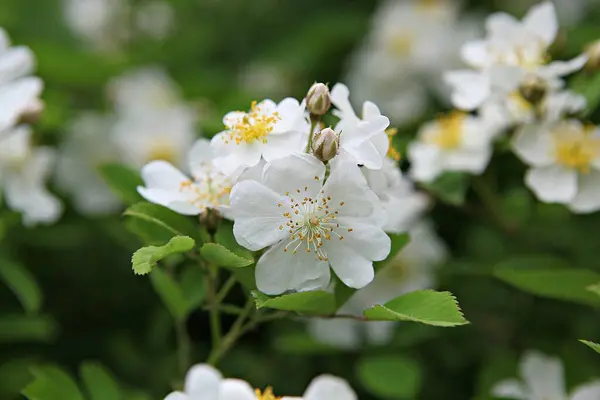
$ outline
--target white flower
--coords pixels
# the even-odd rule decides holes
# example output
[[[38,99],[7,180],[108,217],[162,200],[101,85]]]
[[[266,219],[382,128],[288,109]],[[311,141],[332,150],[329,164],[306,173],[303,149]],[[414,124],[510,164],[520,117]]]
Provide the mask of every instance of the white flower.
[[[35,63],[34,55],[29,48],[22,46],[11,47],[9,39],[5,31],[0,28],[0,136],[2,136],[4,131],[8,130],[17,125],[21,117],[31,111],[36,111],[42,106],[39,97],[43,88],[43,82],[37,77],[29,76],[33,71]]]
[[[364,310],[379,304],[380,305],[409,292],[430,288],[434,286],[434,267],[438,266],[446,259],[447,251],[445,246],[441,240],[436,234],[429,223],[421,221],[409,231],[411,239],[409,244],[404,248],[380,271],[369,285],[355,292],[345,304],[338,310],[338,314],[345,315],[362,316]],[[332,346],[352,349],[360,346],[363,338],[369,343],[383,345],[390,341],[396,324],[392,322],[366,322],[349,319],[312,319],[309,323],[309,331],[318,340]]]
[[[439,118],[435,121],[425,124],[419,131],[416,140],[409,144],[407,152],[411,164],[410,176],[417,181],[430,182],[445,171],[459,171],[480,174],[485,170],[492,154],[492,131],[485,119],[458,112],[453,112]]]
[[[135,20],[137,28],[146,35],[154,39],[160,40],[165,38],[173,28],[175,20],[175,11],[170,3],[166,1],[157,0],[153,0],[140,4],[135,11]]]
[[[303,397],[276,397],[270,387],[265,390],[253,389],[247,382],[237,379],[224,379],[221,373],[208,364],[197,364],[190,368],[185,379],[184,392],[176,391],[166,396],[164,400],[291,400],[295,399],[300,400],[357,400],[357,396],[347,382],[340,378],[328,375],[322,375],[314,379],[305,392]]]
[[[145,187],[138,187],[138,192],[148,201],[165,206],[180,214],[189,215],[199,215],[210,209],[222,212],[227,216],[227,207],[231,185],[231,181],[214,167],[212,153],[209,140],[199,138],[190,151],[188,157],[188,163],[193,181],[167,161],[153,161],[144,166],[141,172]]]
[[[463,59],[473,70],[449,71],[444,78],[453,89],[452,101],[455,106],[462,109],[473,110],[492,97],[508,95],[518,89],[520,84],[533,77],[540,78],[552,89],[563,86],[562,77],[582,68],[588,58],[585,54],[567,62],[559,61],[548,63],[548,49],[555,39],[558,29],[554,7],[551,2],[547,1],[531,8],[521,22],[506,13],[496,13],[488,17],[486,24],[488,34],[485,39],[466,43],[462,48],[461,55]]]
[[[374,273],[372,262],[384,259],[390,251],[390,239],[381,228],[382,208],[377,196],[369,188],[354,161],[338,156],[331,161],[331,171],[328,179],[324,183],[325,165],[310,154],[295,154],[268,164],[263,171],[262,182],[243,180],[233,187],[230,200],[232,214],[234,218],[234,234],[238,243],[251,250],[259,250],[271,246],[258,261],[256,268],[256,280],[258,289],[267,294],[277,294],[290,290],[304,291],[327,287],[330,280],[330,265],[344,284],[356,288],[364,287],[373,279]]]
[[[406,232],[412,224],[422,213],[428,205],[429,201],[426,195],[415,191],[411,182],[402,176],[401,172],[396,162],[388,157],[385,156],[382,169],[378,170],[361,169],[364,175],[370,188],[378,195],[386,215],[385,222],[383,228],[386,232],[393,233],[397,233]]]
[[[334,129],[341,134],[340,139],[341,151],[351,156],[359,164],[371,169],[380,169],[389,147],[389,142],[385,130],[389,125],[389,119],[383,115],[374,103],[368,101],[363,104],[362,119],[357,116],[349,100],[349,90],[345,85],[338,83],[331,89],[331,101],[337,109],[333,112],[340,120]]]
[[[57,182],[61,188],[72,194],[74,207],[81,213],[87,215],[99,215],[115,212],[121,207],[121,203],[110,190],[98,172],[98,167],[103,164],[120,161],[118,152],[108,134],[113,122],[111,118],[93,113],[83,113],[74,120],[69,129],[69,134],[61,145],[57,168]]]
[[[7,133],[5,137],[0,138],[0,186],[3,190],[8,208],[23,213],[23,224],[30,226],[39,223],[51,223],[56,221],[62,212],[62,206],[59,200],[50,193],[44,186],[55,160],[55,153],[51,148],[43,147],[34,148],[31,144],[31,132],[28,126],[20,126]]]
[[[581,386],[574,390],[572,394],[568,395],[565,386],[563,368],[560,359],[547,356],[541,353],[534,351],[529,351],[523,357],[520,364],[520,372],[522,380],[514,379],[509,379],[501,382],[494,386],[492,390],[492,395],[500,397],[521,400],[595,400],[600,398],[600,381],[596,381],[592,383]]]
[[[211,144],[215,153],[215,163],[226,175],[231,176],[241,173],[245,168],[255,166],[263,158],[268,162],[291,154],[295,152],[301,152],[305,149],[310,131],[310,126],[305,111],[305,105],[292,98],[287,98],[277,104],[268,99],[261,102],[252,102],[251,108],[249,112],[236,111],[228,113],[223,119],[226,129],[213,137]]]

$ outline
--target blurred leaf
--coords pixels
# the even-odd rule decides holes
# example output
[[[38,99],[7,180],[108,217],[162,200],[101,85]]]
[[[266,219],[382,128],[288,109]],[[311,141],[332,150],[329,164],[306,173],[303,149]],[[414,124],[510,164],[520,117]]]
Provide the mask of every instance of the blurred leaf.
[[[198,265],[194,264],[187,267],[184,271],[181,277],[181,287],[185,297],[187,300],[189,305],[194,308],[201,305],[206,296],[205,277],[204,272]]]
[[[582,343],[586,345],[598,353],[600,353],[600,344],[593,342],[585,340],[578,340]]]
[[[252,264],[255,260],[241,257],[219,244],[213,243],[207,243],[202,246],[200,252],[203,258],[212,263],[219,266],[240,268],[248,266]]]
[[[502,196],[502,215],[506,217],[506,219],[519,225],[519,226],[528,222],[531,218],[533,206],[533,200],[529,191],[523,187],[513,188]]]
[[[425,189],[445,203],[455,206],[460,206],[464,203],[469,184],[469,175],[465,173],[451,172],[446,172],[431,183],[422,185]]]
[[[54,320],[48,316],[34,315],[0,315],[0,343],[5,342],[26,342],[30,341],[37,342],[48,342],[55,338],[58,328]]]
[[[139,172],[131,168],[121,164],[105,164],[98,167],[98,171],[106,183],[113,192],[127,204],[133,204],[144,200],[140,194],[136,191],[138,186],[143,186],[144,183],[140,176]]]
[[[22,394],[30,400],[84,400],[84,399],[75,381],[65,372],[59,368],[54,366],[35,367],[32,372],[35,378],[33,382],[23,389]]]
[[[305,356],[311,354],[331,354],[340,353],[342,350],[319,341],[313,338],[309,333],[304,330],[300,330],[284,334],[280,334],[275,338],[274,347],[280,351],[290,354],[304,355]]]
[[[383,267],[399,253],[405,246],[409,244],[410,240],[410,236],[408,233],[396,234],[387,233],[391,240],[391,250],[389,254],[385,260],[373,263],[375,270]]]
[[[588,290],[600,296],[600,283],[598,283],[587,287],[587,291]]]
[[[363,386],[374,395],[388,399],[412,399],[417,396],[421,385],[421,373],[419,365],[414,361],[404,357],[390,355],[363,357],[359,362],[357,367],[358,377]]]
[[[335,311],[335,296],[331,293],[317,290],[313,291],[299,292],[287,294],[277,297],[270,297],[258,291],[252,291],[252,295],[255,299],[257,308],[269,308],[288,311],[292,311],[305,314],[322,315],[332,315]]]
[[[106,368],[99,364],[90,362],[86,362],[80,366],[80,374],[89,394],[89,399],[92,400],[118,400],[121,398],[119,386],[115,381],[110,372]]]
[[[11,290],[18,298],[25,310],[29,313],[35,313],[39,311],[42,303],[42,294],[40,289],[36,282],[34,277],[23,265],[9,261],[5,259],[0,259],[0,278]]]
[[[570,84],[571,90],[584,96],[587,101],[587,106],[584,111],[586,116],[590,115],[597,108],[600,103],[600,73],[596,73],[592,75],[581,73],[572,78]]]
[[[31,373],[31,369],[34,365],[35,361],[31,359],[12,359],[4,362],[0,365],[0,398],[16,399],[18,395],[25,386],[32,381],[33,377]]]
[[[505,282],[522,290],[535,295],[580,303],[593,306],[600,307],[600,297],[586,289],[588,287],[600,281],[600,275],[592,271],[581,269],[527,269],[507,267],[495,268],[495,276]]]
[[[150,275],[151,282],[155,290],[167,308],[174,319],[179,322],[184,321],[188,314],[197,306],[195,298],[189,299],[186,295],[180,285],[176,282],[174,278],[161,269],[155,269]]]
[[[168,208],[158,205],[146,202],[141,202],[131,206],[124,211],[123,216],[142,220],[148,223],[142,226],[145,227],[154,225],[150,233],[154,234],[157,230],[162,234],[156,239],[163,238],[166,236],[170,238],[174,236],[188,236],[197,240],[199,235],[199,227],[193,223],[188,217],[178,214]]]
[[[192,250],[194,247],[195,243],[192,238],[185,236],[175,236],[166,244],[162,246],[149,246],[141,248],[134,253],[132,257],[132,265],[134,273],[138,275],[143,275],[151,272],[157,262],[166,257],[173,254],[186,252]]]
[[[239,245],[234,236],[233,231],[233,222],[226,220],[222,220],[219,226],[215,235],[215,242],[223,246],[232,252],[241,257],[247,259],[253,259],[252,252]]]
[[[435,326],[446,327],[450,327],[468,324],[469,323],[464,317],[459,307],[455,297],[449,292],[439,292],[432,290],[422,290],[409,293],[396,298],[382,305],[377,305],[369,309],[365,310],[363,314],[370,320],[395,321],[409,321],[422,323]]]

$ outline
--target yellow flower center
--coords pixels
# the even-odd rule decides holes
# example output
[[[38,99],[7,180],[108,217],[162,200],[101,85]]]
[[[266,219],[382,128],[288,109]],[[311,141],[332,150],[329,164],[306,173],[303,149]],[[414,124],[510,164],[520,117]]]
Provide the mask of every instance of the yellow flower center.
[[[399,32],[392,37],[388,45],[389,52],[393,55],[398,56],[408,56],[411,52],[413,44],[413,35],[409,32]]]
[[[509,96],[509,101],[513,102],[514,105],[519,109],[528,112],[532,110],[532,104],[528,101],[521,95],[519,91],[513,91]]]
[[[455,111],[443,116],[439,117],[437,121],[438,128],[430,131],[426,133],[424,139],[425,143],[433,144],[445,150],[449,150],[455,148],[461,144],[463,124],[467,115],[462,112]]]
[[[235,122],[230,128],[228,133],[223,137],[226,144],[233,142],[238,145],[242,143],[250,144],[256,141],[267,142],[267,136],[273,129],[276,123],[281,119],[278,112],[268,113],[264,113],[258,105],[256,101],[252,101],[250,112],[246,113],[240,120]]]
[[[396,149],[393,145],[393,137],[397,135],[398,131],[396,128],[390,128],[385,131],[385,132],[388,138],[389,146],[387,154],[387,156],[397,162],[401,160],[401,155]]]
[[[156,160],[161,160],[176,164],[178,160],[178,155],[174,145],[170,142],[165,140],[156,140],[150,147],[146,159],[147,163],[148,162]]]
[[[593,126],[587,127],[582,130],[571,126],[567,126],[555,133],[555,156],[557,163],[569,168],[577,169],[581,173],[589,173],[592,161],[600,155],[600,138],[592,136],[595,130]]]
[[[442,4],[443,3],[439,0],[419,0],[418,3],[418,7],[420,7],[423,11],[427,12],[428,11],[432,12],[437,10]]]
[[[205,167],[198,175],[194,176],[194,181],[189,180],[180,183],[179,192],[190,193],[194,196],[189,202],[204,212],[207,208],[215,208],[221,205],[228,204],[228,198],[231,191],[232,185],[231,181],[224,175],[214,171],[209,167]]]
[[[257,400],[280,400],[281,398],[274,395],[271,387],[267,387],[264,392],[260,392],[262,391],[260,389],[256,389],[255,391],[257,398]]]

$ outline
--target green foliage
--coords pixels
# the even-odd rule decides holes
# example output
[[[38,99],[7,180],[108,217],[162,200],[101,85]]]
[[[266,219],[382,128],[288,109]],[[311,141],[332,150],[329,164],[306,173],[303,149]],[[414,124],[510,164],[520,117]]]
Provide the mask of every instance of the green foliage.
[[[431,290],[422,290],[409,293],[396,298],[382,305],[377,305],[364,311],[364,315],[368,320],[395,321],[409,321],[442,327],[451,327],[468,324],[469,323],[464,317],[454,296],[448,292],[439,292]]]
[[[12,262],[4,258],[0,258],[0,278],[11,290],[18,298],[27,313],[37,313],[40,309],[42,301],[42,293],[35,280],[34,276],[21,264]]]
[[[131,168],[121,164],[103,164],[98,169],[100,174],[106,183],[110,188],[121,200],[127,204],[134,204],[144,200],[137,191],[137,187],[143,185],[143,182],[138,172]]]
[[[410,235],[406,233],[399,234],[395,234],[387,233],[391,240],[391,249],[389,254],[385,260],[373,263],[376,270],[383,267],[397,255],[405,246],[409,244],[410,240]]]
[[[189,218],[176,213],[162,206],[145,202],[140,202],[129,207],[122,215],[141,224],[131,225],[132,231],[140,236],[144,241],[152,244],[163,243],[175,236],[189,236],[197,241],[201,240],[199,228]]]
[[[334,294],[328,292],[316,290],[316,291],[299,292],[287,294],[277,297],[270,297],[258,291],[252,291],[252,295],[255,300],[257,308],[270,308],[280,310],[297,312],[302,314],[321,315],[332,315],[335,311],[336,307]]]
[[[104,400],[113,399],[117,400],[121,398],[120,390],[118,385],[110,372],[103,366],[97,363],[88,362],[81,365],[80,370],[80,374],[83,382],[87,388],[90,400]]]
[[[175,321],[179,322],[185,320],[189,313],[198,307],[204,298],[204,293],[191,291],[189,287],[185,290],[183,286],[175,280],[172,275],[160,269],[155,269],[150,275],[150,279],[154,288],[169,311]],[[200,287],[198,291],[202,290]]]
[[[0,315],[0,343],[7,342],[49,342],[53,340],[58,332],[58,328],[54,320],[50,316],[36,315],[10,314]]]
[[[600,353],[600,344],[593,342],[585,340],[580,340],[580,342],[586,345],[595,351],[595,352]]]
[[[252,258],[245,258],[237,255],[220,244],[214,243],[205,243],[200,250],[201,256],[209,262],[219,266],[237,268],[249,266],[255,262]]]
[[[459,206],[464,204],[469,184],[470,177],[467,173],[448,172],[443,174],[432,183],[423,185],[425,189],[444,202],[454,206]]]
[[[21,393],[30,400],[85,400],[77,384],[68,373],[55,366],[42,366],[32,369],[35,380],[26,387]]]
[[[587,101],[587,116],[600,105],[600,73],[594,73],[592,74],[579,74],[571,80],[570,89],[584,96]]]
[[[376,356],[366,357],[360,360],[357,366],[358,378],[367,390],[377,396],[383,399],[412,399],[417,396],[421,383],[421,372],[418,363],[410,359],[404,357],[393,355]]]
[[[140,275],[148,274],[159,261],[173,254],[188,252],[194,248],[195,244],[194,240],[192,238],[185,236],[174,236],[168,243],[162,246],[149,246],[141,248],[134,253],[132,257],[132,267],[135,274]]]

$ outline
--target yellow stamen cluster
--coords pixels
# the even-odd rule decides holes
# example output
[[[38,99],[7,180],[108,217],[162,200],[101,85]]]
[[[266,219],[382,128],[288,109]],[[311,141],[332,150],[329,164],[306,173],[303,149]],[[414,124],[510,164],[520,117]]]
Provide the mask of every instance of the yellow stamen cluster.
[[[256,389],[255,391],[257,398],[257,400],[280,400],[281,398],[274,395],[271,387],[267,387],[263,393],[260,389]]]
[[[397,151],[393,145],[393,137],[397,135],[398,131],[396,128],[390,128],[385,131],[385,132],[388,138],[389,146],[387,156],[397,162],[401,160],[401,154]]]
[[[387,47],[389,51],[392,55],[401,56],[399,57],[410,55],[413,45],[414,39],[413,35],[409,32],[400,32],[391,37]]]
[[[244,114],[242,118],[229,127],[228,133],[223,137],[226,144],[233,142],[238,145],[244,143],[248,144],[256,141],[260,141],[266,144],[268,134],[272,131],[276,123],[281,119],[278,112],[268,113],[264,113],[255,100],[251,104],[250,112]]]
[[[223,176],[219,176],[217,180],[209,173],[207,173],[202,176],[195,177],[195,182],[190,180],[182,182],[181,181],[179,191],[191,193],[195,196],[189,202],[193,205],[204,211],[207,207],[214,208],[223,204],[225,199],[229,196],[232,186],[231,182]]]
[[[589,173],[591,164],[593,160],[600,156],[600,138],[592,136],[595,128],[591,127],[580,130],[567,126],[565,131],[558,131],[555,135],[555,156],[557,163],[569,168],[575,169],[582,173]]]
[[[461,144],[463,129],[463,124],[467,115],[464,112],[454,111],[446,115],[439,117],[437,121],[438,128],[425,133],[424,142],[435,145],[443,149],[448,150],[455,148]]]

